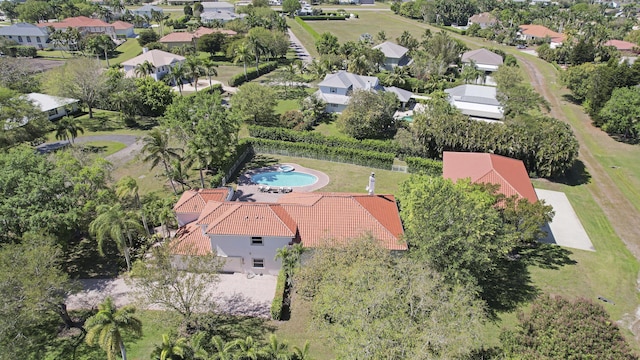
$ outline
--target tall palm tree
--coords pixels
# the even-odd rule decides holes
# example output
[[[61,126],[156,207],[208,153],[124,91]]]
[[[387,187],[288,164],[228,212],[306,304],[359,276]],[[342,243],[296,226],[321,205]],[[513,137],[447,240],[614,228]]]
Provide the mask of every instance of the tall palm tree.
[[[55,137],[59,140],[66,140],[73,144],[75,139],[78,135],[78,133],[84,133],[84,129],[80,126],[74,118],[67,116],[59,120],[56,127],[56,132]]]
[[[291,360],[293,356],[292,355],[289,350],[287,342],[279,342],[275,334],[271,334],[269,338],[268,344],[264,347],[263,351],[267,354],[268,359],[279,360]]]
[[[261,348],[259,343],[254,340],[251,336],[248,336],[244,339],[238,339],[233,342],[236,348],[236,359],[241,360],[258,360],[263,357],[267,356],[266,352]]]
[[[217,68],[218,66],[214,61],[210,59],[207,59],[202,62],[202,67],[204,71],[204,74],[208,77],[209,81],[209,87],[211,91],[212,83],[212,77],[214,76],[218,76]]]
[[[302,348],[295,346],[293,348],[293,356],[295,360],[312,360],[311,356],[309,355],[310,351],[309,349],[310,345],[308,341],[307,340]]]
[[[127,360],[124,339],[129,333],[140,337],[142,333],[142,322],[134,316],[135,308],[130,306],[125,306],[118,310],[110,297],[107,297],[103,303],[99,305],[97,314],[87,319],[85,326],[87,333],[85,339],[86,343],[90,345],[98,344],[107,354],[107,360],[117,360],[118,349],[123,360]]]
[[[98,243],[98,250],[100,255],[104,255],[103,248],[104,242],[109,239],[115,241],[119,251],[124,255],[127,266],[127,271],[131,271],[130,245],[132,247],[132,232],[137,231],[142,231],[142,227],[138,221],[133,219],[130,213],[124,210],[119,203],[114,205],[98,205],[97,210],[98,215],[90,224],[89,229],[91,234],[95,236]]]
[[[214,360],[232,360],[236,358],[236,352],[235,354],[236,345],[235,341],[225,343],[223,339],[217,335],[211,338],[211,343],[213,347],[213,351],[210,355],[209,359]]]
[[[156,345],[151,355],[152,359],[163,360],[182,360],[188,352],[189,348],[188,342],[186,338],[182,337],[178,338],[174,335],[166,334],[162,334],[162,342],[160,345]]]
[[[180,159],[180,155],[181,149],[170,147],[168,133],[157,128],[148,133],[150,134],[143,139],[144,146],[143,144],[142,152],[148,155],[142,160],[145,162],[151,162],[151,169],[155,168],[160,163],[162,163],[165,169],[165,174],[169,179],[174,192],[177,196],[177,192],[173,180],[171,180],[170,175],[169,165],[172,159]]]
[[[152,63],[147,60],[143,61],[145,62],[136,65],[134,71],[134,72],[137,76],[142,77],[150,75],[154,73],[156,68],[155,67]]]
[[[183,64],[184,63],[177,63],[177,64],[170,68],[170,70],[169,75],[174,82],[175,84],[178,88],[180,94],[182,97],[183,81],[185,78],[186,74],[186,70]]]
[[[200,141],[190,141],[187,145],[187,153],[186,158],[188,168],[197,165],[199,172],[202,189],[206,187],[204,181],[204,172],[209,166],[211,157],[209,151],[204,147],[199,145]]]
[[[171,179],[179,183],[181,186],[183,193],[185,190],[185,185],[191,189],[187,182],[189,177],[187,172],[187,168],[182,166],[182,162],[178,159],[174,159],[171,163],[170,170],[170,175]]]
[[[149,235],[149,230],[147,221],[146,217],[139,195],[139,189],[138,185],[136,181],[133,177],[129,176],[125,176],[118,181],[115,186],[116,194],[121,198],[127,197],[129,196],[133,197],[135,204],[139,209],[141,214],[141,218],[147,235]]]
[[[192,79],[194,86],[194,90],[197,92],[198,79],[203,72],[202,60],[196,56],[188,56],[185,62],[186,74],[188,78]]]
[[[244,70],[245,80],[247,80],[247,65],[248,61],[251,61],[252,57],[251,49],[246,41],[243,41],[233,48],[233,60],[234,66],[241,62],[243,63]]]

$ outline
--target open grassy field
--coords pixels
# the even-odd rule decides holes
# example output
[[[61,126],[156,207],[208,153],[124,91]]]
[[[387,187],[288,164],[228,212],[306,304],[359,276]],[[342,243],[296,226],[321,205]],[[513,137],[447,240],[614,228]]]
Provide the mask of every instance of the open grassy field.
[[[131,38],[126,40],[127,41],[116,48],[116,56],[114,59],[110,59],[110,64],[112,65],[119,64],[132,58],[136,57],[142,53],[142,48],[139,44],[137,40]]]

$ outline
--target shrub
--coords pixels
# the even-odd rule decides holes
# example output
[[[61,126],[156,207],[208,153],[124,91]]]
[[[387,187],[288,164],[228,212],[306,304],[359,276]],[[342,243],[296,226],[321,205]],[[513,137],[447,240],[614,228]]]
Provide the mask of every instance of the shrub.
[[[422,172],[427,175],[432,176],[442,176],[443,166],[442,162],[437,160],[423,158],[417,157],[406,157],[405,160],[407,164],[409,173],[413,173]]]
[[[286,284],[287,276],[284,267],[280,271],[277,278],[277,282],[274,299],[273,299],[270,311],[272,319],[275,320],[281,320],[283,312],[286,289]]]
[[[319,15],[317,16],[301,16],[297,17],[303,20],[307,21],[322,20],[344,20],[348,17],[341,15],[342,16],[332,15]]]
[[[400,149],[399,145],[395,141],[375,140],[371,139],[363,140],[358,140],[346,137],[326,136],[319,133],[312,132],[296,131],[283,128],[256,126],[249,126],[249,135],[258,138],[319,145],[334,147],[341,147],[369,151],[398,154]]]
[[[7,46],[0,48],[1,52],[10,57],[30,57],[32,58],[37,56],[37,51],[35,47],[29,46],[14,45],[12,46]]]
[[[320,34],[318,33],[312,28],[302,19],[298,16],[295,19],[296,22],[301,25],[301,27],[307,31],[316,41],[320,38]]]
[[[229,86],[236,87],[248,81],[255,79],[276,69],[278,65],[278,61],[273,61],[265,63],[258,65],[259,72],[254,68],[248,69],[247,71],[246,78],[244,72],[234,75],[229,81]]]

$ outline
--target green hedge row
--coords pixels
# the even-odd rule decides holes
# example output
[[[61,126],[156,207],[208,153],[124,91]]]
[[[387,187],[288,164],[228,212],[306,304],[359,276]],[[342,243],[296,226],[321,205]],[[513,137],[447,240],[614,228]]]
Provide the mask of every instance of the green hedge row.
[[[246,139],[241,139],[236,146],[234,153],[227,157],[224,163],[220,166],[219,170],[216,175],[212,177],[211,183],[212,187],[222,186],[222,181],[224,177],[231,169],[235,163],[244,152],[251,147],[251,142]]]
[[[396,156],[392,153],[386,153],[362,150],[343,147],[321,145],[254,138],[250,140],[255,152],[261,152],[300,157],[304,157],[330,161],[340,162],[383,169],[390,169]]]
[[[340,16],[324,15],[312,15],[310,16],[301,16],[297,17],[303,20],[307,21],[322,20],[344,20],[348,17],[344,16]]]
[[[295,19],[296,22],[301,25],[301,27],[307,31],[314,39],[314,40],[318,40],[320,38],[320,34],[318,33],[312,28],[302,19],[298,16],[296,16]]]
[[[404,159],[407,164],[408,170],[409,173],[413,173],[422,172],[428,175],[433,176],[442,176],[443,172],[443,165],[442,161],[424,158],[416,157],[407,157]]]
[[[28,57],[32,58],[37,56],[37,52],[36,48],[31,46],[12,45],[10,46],[6,46],[0,47],[0,52],[4,53],[6,56],[13,57]]]
[[[271,61],[258,65],[258,71],[255,67],[247,70],[246,78],[244,72],[234,75],[229,81],[229,85],[233,87],[237,87],[245,82],[250,81],[259,77],[274,70],[278,67],[278,61]]]
[[[309,132],[297,131],[289,129],[276,127],[253,126],[249,126],[249,134],[253,137],[272,140],[277,140],[291,142],[304,143],[334,147],[340,147],[387,153],[391,153],[395,155],[399,154],[400,148],[397,143],[392,141],[374,140],[370,139],[362,140],[358,140],[351,138],[331,136],[327,136],[314,132]]]
[[[272,319],[275,320],[281,320],[283,312],[285,296],[287,275],[286,274],[284,267],[280,271],[277,278],[277,282],[274,299],[273,299],[270,311]]]

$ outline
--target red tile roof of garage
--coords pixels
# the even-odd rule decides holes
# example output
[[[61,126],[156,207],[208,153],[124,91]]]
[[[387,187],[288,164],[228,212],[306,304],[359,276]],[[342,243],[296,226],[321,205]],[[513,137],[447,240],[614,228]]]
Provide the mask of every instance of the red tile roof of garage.
[[[181,228],[176,235],[174,240],[171,243],[171,251],[173,254],[184,255],[204,255],[208,254],[212,251],[210,238],[202,232],[201,227],[193,222]]]
[[[606,46],[612,46],[616,48],[617,50],[622,51],[635,51],[635,49],[638,49],[638,45],[634,43],[620,40],[609,40],[603,44]]]
[[[130,23],[122,21],[116,21],[112,23],[112,24],[116,30],[123,30],[131,28],[135,27],[134,26],[134,25]]]
[[[496,184],[500,186],[498,191],[508,197],[516,195],[520,198],[525,198],[532,202],[536,202],[538,199],[530,180],[526,169],[522,161],[498,155],[486,153],[452,152],[444,152],[443,157],[443,177],[455,181],[459,179],[470,178],[472,182]]]
[[[234,235],[288,237],[292,238],[296,237],[297,231],[296,223],[280,205],[276,204],[241,202],[228,202],[220,203],[217,207],[214,201],[211,201],[212,205],[212,213],[205,216],[201,216],[196,223],[207,225],[206,233],[216,235]]]
[[[83,27],[114,27],[114,25],[105,22],[99,19],[95,19],[84,16],[79,16],[77,17],[72,17],[64,19],[58,22],[52,22],[38,23],[37,26],[42,27],[48,27],[50,26],[56,29],[64,29],[68,27],[76,28]]]
[[[523,34],[535,37],[536,38],[544,38],[548,36],[550,39],[558,42],[562,42],[566,39],[565,35],[551,30],[544,26],[540,25],[535,25],[529,24],[527,25],[520,25],[519,28]]]
[[[201,213],[206,205],[209,201],[217,201],[221,202],[225,201],[229,193],[229,188],[217,188],[215,189],[210,189],[188,190],[184,192],[174,207],[174,211],[178,213]]]

